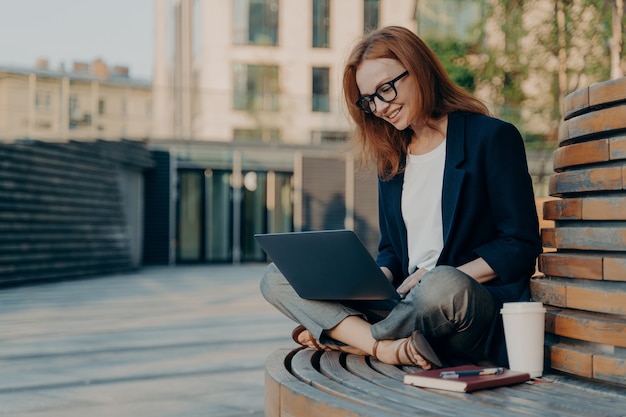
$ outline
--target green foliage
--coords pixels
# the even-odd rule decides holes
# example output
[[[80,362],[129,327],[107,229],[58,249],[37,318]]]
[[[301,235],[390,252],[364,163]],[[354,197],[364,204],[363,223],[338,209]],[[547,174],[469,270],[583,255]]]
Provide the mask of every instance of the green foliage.
[[[466,57],[470,51],[472,45],[453,39],[440,40],[428,39],[426,41],[440,59],[446,71],[454,82],[468,91],[473,92],[476,86],[475,78],[477,74],[469,68]]]

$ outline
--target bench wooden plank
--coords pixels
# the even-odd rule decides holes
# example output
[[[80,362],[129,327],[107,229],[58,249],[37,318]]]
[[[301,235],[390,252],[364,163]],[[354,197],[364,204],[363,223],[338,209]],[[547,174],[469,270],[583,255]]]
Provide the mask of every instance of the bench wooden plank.
[[[626,255],[616,255],[609,257],[605,257],[603,263],[603,276],[605,280],[620,281],[626,281]]]
[[[565,253],[552,252],[541,254],[539,258],[539,270],[546,275],[553,276],[576,278],[599,280],[603,280],[603,256],[595,254]]]
[[[592,251],[626,251],[626,227],[605,225],[593,225],[595,226],[565,227],[558,227],[554,229],[554,244],[557,249],[570,249]]]
[[[624,189],[622,167],[618,166],[600,167],[557,173],[550,177],[548,193],[552,196],[560,197],[568,193],[575,193],[595,191],[620,191]]]
[[[592,352],[584,351],[579,348],[577,349],[569,345],[561,344],[550,346],[550,359],[551,367],[554,369],[589,378],[593,377],[592,364]]]
[[[571,93],[566,96],[563,101],[563,107],[564,119],[567,120],[577,115],[593,111],[598,107],[606,106],[626,99],[626,78],[620,78],[614,80],[606,81],[594,84],[590,86],[582,88]]]
[[[575,279],[585,279],[615,281],[626,281],[626,254],[616,253],[592,253],[570,252],[544,252],[539,257],[539,270],[549,276],[565,277]]]
[[[548,200],[543,203],[543,216],[545,220],[578,220],[582,219],[582,212],[583,200],[580,198],[566,198],[568,199]]]
[[[556,248],[556,241],[555,228],[545,228],[541,229],[541,234],[542,246],[545,248]]]
[[[601,197],[593,197],[583,199],[582,220],[626,220],[626,196]]]
[[[594,84],[589,87],[589,105],[590,107],[610,104],[611,103],[619,102],[626,99],[626,77],[615,79]]]
[[[285,362],[288,362],[295,352],[281,349],[272,353],[266,361],[265,394],[265,417],[290,417],[294,416],[305,417],[358,417],[362,416],[375,417],[383,417],[389,415],[373,408],[346,402],[332,395],[317,389],[297,378],[288,371]]]
[[[603,139],[563,146],[555,150],[553,158],[553,167],[554,171],[559,172],[565,168],[593,163],[604,162],[609,161],[611,156],[608,139]]]
[[[358,390],[329,379],[318,371],[310,364],[318,362],[321,352],[316,352],[309,349],[305,349],[298,352],[292,357],[291,364],[291,369],[294,375],[298,378],[322,392],[332,395],[348,404],[356,404],[374,409],[379,413],[386,413],[389,415],[401,415],[403,414],[389,407],[389,403],[376,397],[372,398]]]
[[[558,309],[548,308],[546,316],[546,327],[551,333],[568,338],[615,346],[626,347],[626,317],[610,316],[582,311],[563,309]]]
[[[341,363],[339,359],[339,353],[335,352],[329,352],[322,355],[320,362],[320,369],[323,374],[331,379],[349,387],[365,395],[366,399],[370,401],[378,400],[386,404],[395,411],[410,415],[417,413],[424,414],[454,417],[461,411],[454,404],[450,404],[438,396],[433,397],[428,395],[421,398],[418,402],[413,400],[405,394],[400,393],[387,389],[383,386],[374,384],[372,380],[361,379],[356,375],[348,371]]]
[[[611,161],[626,159],[626,135],[616,135],[618,136],[613,137],[609,140],[610,158]]]
[[[620,104],[615,106],[604,108],[566,120],[562,122],[558,132],[558,142],[561,146],[574,140],[578,141],[587,139],[589,137],[601,135],[608,135],[613,131],[617,131],[626,128],[626,118],[624,118],[624,112],[626,109],[626,105]]]
[[[466,415],[507,417],[540,415],[549,417],[572,416],[603,416],[614,417],[623,416],[623,411],[626,407],[626,391],[600,382],[581,382],[574,377],[546,372],[543,378],[530,383],[479,391],[469,394],[413,387],[403,384],[402,379],[405,373],[419,370],[414,367],[401,367],[386,365],[372,358],[335,352],[316,352],[300,349],[291,353],[281,350],[271,355],[266,364],[266,398],[266,415],[270,417],[303,416],[367,416],[400,415],[404,416],[427,415],[449,416]],[[555,344],[553,356],[559,367],[581,373],[593,373],[594,366],[603,369],[593,361],[604,356],[591,348],[572,347],[565,344]],[[345,399],[344,392],[353,391],[360,400],[350,401]],[[571,356],[584,361],[571,361]],[[337,385],[343,387],[343,392],[336,389]],[[296,376],[305,374],[305,379]]]
[[[599,379],[620,384],[624,384],[626,377],[626,355],[619,358],[613,357],[608,357],[601,354],[593,356],[593,377]]]
[[[608,382],[620,384],[624,384],[626,372],[626,358],[622,357],[612,357],[605,353],[603,353],[601,348],[590,345],[569,344],[565,343],[560,343],[549,346],[550,352],[551,367],[558,370],[587,378],[594,378]],[[615,392],[616,387],[606,387],[607,391]],[[617,388],[618,391],[626,392],[622,389]]]
[[[577,309],[592,312],[620,315],[626,314],[626,287],[623,282],[572,280],[554,277],[536,278],[531,279],[531,292],[533,299],[552,306]]]
[[[561,391],[559,385],[545,384],[537,382],[533,385],[524,384],[512,387],[503,387],[491,390],[476,392],[470,395],[437,390],[417,390],[412,392],[421,395],[428,392],[447,397],[445,401],[452,402],[464,401],[464,412],[457,415],[479,415],[486,411],[489,415],[518,415],[522,414],[527,415],[560,416],[567,412],[567,415],[589,415],[590,407],[583,398],[580,404],[574,404],[570,401],[564,404],[561,398],[567,394]],[[379,381],[376,372],[370,373],[366,372],[362,377]],[[403,367],[408,371],[419,371],[419,368]],[[398,378],[403,376],[405,372],[393,373]],[[346,366],[350,366],[348,362],[353,355],[348,355]],[[574,398],[580,398],[580,395],[574,395]],[[396,381],[397,384],[403,385],[400,381]],[[378,361],[372,361],[373,365]],[[476,411],[473,407],[477,407]]]
[[[574,116],[575,114],[585,110],[589,108],[589,87],[585,87],[577,90],[566,95],[563,101],[563,107],[564,119],[567,120]]]

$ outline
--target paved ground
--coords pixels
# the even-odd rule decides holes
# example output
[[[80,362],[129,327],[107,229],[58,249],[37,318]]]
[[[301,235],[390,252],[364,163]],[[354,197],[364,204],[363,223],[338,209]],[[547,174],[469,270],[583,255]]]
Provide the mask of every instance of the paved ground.
[[[209,416],[214,417],[263,416],[264,359],[276,348],[294,345],[290,338],[292,323],[277,312],[262,299],[258,289],[258,282],[264,269],[263,265],[237,266],[190,266],[145,268],[136,273],[5,289],[0,289],[0,416],[37,417]]]

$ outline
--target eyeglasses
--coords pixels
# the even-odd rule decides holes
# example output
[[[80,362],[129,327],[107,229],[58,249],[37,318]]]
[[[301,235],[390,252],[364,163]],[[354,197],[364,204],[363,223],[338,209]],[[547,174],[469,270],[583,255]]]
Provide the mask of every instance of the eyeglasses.
[[[392,102],[397,96],[397,90],[395,86],[396,82],[410,73],[406,71],[394,79],[379,86],[374,94],[363,96],[356,102],[356,106],[366,113],[371,114],[376,111],[376,107],[375,98],[377,97],[384,102]]]

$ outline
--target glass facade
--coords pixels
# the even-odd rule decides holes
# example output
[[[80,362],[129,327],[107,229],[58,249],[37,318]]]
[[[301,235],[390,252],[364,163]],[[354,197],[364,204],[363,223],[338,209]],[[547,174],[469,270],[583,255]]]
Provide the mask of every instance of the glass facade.
[[[235,64],[233,68],[234,80],[234,89],[233,110],[258,111],[270,111],[274,112],[279,110],[278,66],[270,65],[257,65]]]
[[[278,0],[233,0],[233,37],[235,45],[253,45],[274,46],[278,46],[278,30],[279,8]]]
[[[315,48],[329,48],[330,12],[330,0],[313,0],[313,5],[312,26],[313,30],[312,37],[312,46]]]
[[[178,171],[177,234],[176,256],[179,263],[212,262],[233,262],[235,255],[233,246],[237,246],[237,260],[244,262],[265,262],[265,254],[253,237],[257,233],[293,231],[293,215],[292,174],[288,172],[260,171],[243,171],[241,188],[234,188],[232,170],[205,169],[182,169]]]
[[[363,25],[365,33],[377,29],[379,24],[379,20],[380,0],[364,0],[364,12]]]
[[[329,82],[330,72],[329,68],[325,67],[314,67],[312,70],[312,112],[330,112]]]

